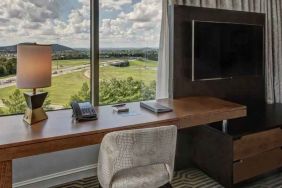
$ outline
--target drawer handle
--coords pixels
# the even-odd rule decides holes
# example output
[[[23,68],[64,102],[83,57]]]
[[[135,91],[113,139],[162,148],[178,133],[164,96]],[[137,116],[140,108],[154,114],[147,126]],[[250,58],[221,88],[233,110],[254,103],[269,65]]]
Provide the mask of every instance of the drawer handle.
[[[235,163],[233,164],[241,163],[245,162],[242,160],[238,160],[233,162]],[[281,148],[282,150],[282,147]]]

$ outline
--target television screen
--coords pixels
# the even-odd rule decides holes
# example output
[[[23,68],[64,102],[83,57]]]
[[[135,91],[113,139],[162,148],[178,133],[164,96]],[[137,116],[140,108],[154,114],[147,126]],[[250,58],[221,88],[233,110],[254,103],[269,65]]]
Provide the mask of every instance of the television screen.
[[[226,78],[245,75],[258,75],[262,74],[263,58],[264,58],[263,47],[263,26],[225,23],[219,23],[198,21],[194,21],[194,29],[193,33],[194,37],[193,60],[193,80],[214,79]]]

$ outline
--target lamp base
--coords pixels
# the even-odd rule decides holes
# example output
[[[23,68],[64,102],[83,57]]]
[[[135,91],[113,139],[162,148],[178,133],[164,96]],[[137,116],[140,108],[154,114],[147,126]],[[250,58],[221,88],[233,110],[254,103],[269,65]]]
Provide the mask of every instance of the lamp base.
[[[28,106],[25,113],[23,120],[30,125],[48,119],[48,117],[46,113],[42,107],[43,104],[45,99],[46,98],[48,93],[46,92],[42,93],[34,94],[27,93],[24,93],[24,96]]]
[[[23,120],[30,125],[31,125],[38,122],[48,119],[48,117],[46,113],[41,106],[40,108],[34,109],[27,108],[25,112],[25,114]]]

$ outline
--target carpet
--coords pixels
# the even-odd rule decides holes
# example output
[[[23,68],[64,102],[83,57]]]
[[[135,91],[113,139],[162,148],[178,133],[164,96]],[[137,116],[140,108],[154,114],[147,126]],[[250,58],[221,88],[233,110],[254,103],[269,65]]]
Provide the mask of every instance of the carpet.
[[[172,183],[173,188],[224,188],[214,180],[201,171],[197,169],[191,169],[176,172]],[[248,184],[243,187],[245,188],[282,188],[282,172],[281,172],[261,179]],[[98,188],[99,183],[97,177],[89,177],[91,178],[87,178],[72,182],[57,186],[53,187],[54,188]]]

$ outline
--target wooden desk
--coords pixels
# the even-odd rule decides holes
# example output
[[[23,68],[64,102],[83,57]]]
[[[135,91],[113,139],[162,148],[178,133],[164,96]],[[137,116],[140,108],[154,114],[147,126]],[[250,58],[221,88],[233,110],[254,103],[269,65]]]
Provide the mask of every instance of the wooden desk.
[[[175,125],[180,129],[191,127],[224,120],[237,118],[246,116],[246,107],[241,105],[210,97],[191,97],[174,100],[167,99],[159,100],[160,103],[172,107],[175,111],[162,114],[155,114],[139,107],[139,103],[132,103],[128,104],[133,115],[120,115],[114,112],[111,106],[105,106],[97,107],[98,117],[97,121],[78,123],[74,122],[71,117],[71,110],[65,110],[48,113],[49,119],[45,121],[29,126],[22,121],[22,115],[5,117],[0,117],[0,188],[7,188],[12,187],[12,160],[18,158],[41,154],[51,152],[97,144],[101,143],[104,135],[110,132],[114,131],[137,128],[144,128],[168,125]]]

